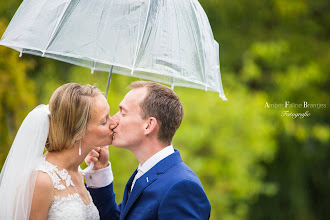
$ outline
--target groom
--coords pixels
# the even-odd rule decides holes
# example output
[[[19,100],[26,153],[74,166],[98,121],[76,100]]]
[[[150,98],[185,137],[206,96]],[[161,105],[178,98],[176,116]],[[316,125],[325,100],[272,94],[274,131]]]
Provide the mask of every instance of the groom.
[[[118,124],[114,131],[114,138],[112,144],[116,147],[124,148],[130,150],[139,161],[139,165],[128,181],[126,185],[122,202],[118,206],[115,200],[115,194],[113,190],[113,177],[110,163],[108,161],[108,151],[104,150],[92,151],[86,159],[87,164],[94,160],[95,167],[103,169],[95,170],[85,176],[88,188],[99,211],[101,219],[153,220],[160,219],[209,219],[211,207],[198,176],[182,161],[179,151],[174,149],[171,144],[173,136],[180,125],[183,117],[183,107],[177,95],[168,87],[152,82],[138,81],[130,84],[131,91],[127,93],[119,106],[119,111],[114,117]]]

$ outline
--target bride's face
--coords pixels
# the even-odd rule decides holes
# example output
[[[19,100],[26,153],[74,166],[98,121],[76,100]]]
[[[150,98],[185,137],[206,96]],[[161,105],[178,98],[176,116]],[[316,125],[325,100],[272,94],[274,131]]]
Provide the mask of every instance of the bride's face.
[[[113,132],[112,129],[114,129],[117,125],[116,121],[109,115],[110,111],[110,108],[104,96],[99,95],[94,98],[94,104],[91,111],[91,118],[87,126],[86,134],[84,136],[82,140],[83,146],[92,148],[88,150],[92,150],[95,147],[100,147],[104,146],[111,145]]]

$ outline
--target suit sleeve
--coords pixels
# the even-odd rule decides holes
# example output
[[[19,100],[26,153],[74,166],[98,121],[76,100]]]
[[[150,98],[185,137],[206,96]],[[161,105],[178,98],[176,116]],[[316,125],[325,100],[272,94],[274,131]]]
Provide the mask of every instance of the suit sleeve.
[[[119,219],[120,215],[120,205],[118,206],[115,199],[115,194],[113,188],[113,183],[111,183],[111,184],[105,187],[99,188],[87,188],[91,195],[93,199],[93,201],[95,205],[99,211],[100,217],[101,220],[115,220]]]
[[[178,219],[193,220],[206,220],[210,218],[211,206],[209,201],[201,185],[195,181],[187,180],[182,180],[170,188],[164,197],[160,205],[158,216],[160,220],[173,220]]]

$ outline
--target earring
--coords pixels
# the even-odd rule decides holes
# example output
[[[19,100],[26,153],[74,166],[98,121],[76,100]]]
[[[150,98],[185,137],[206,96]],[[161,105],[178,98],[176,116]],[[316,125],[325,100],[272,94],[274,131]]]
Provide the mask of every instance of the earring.
[[[81,142],[80,140],[79,149],[79,155],[81,155]]]

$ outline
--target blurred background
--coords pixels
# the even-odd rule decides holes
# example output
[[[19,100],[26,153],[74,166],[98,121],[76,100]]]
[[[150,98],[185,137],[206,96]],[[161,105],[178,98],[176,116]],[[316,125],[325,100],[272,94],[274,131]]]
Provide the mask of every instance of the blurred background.
[[[220,60],[223,85],[228,102],[221,101],[216,93],[176,87],[175,91],[179,96],[184,106],[185,112],[184,120],[174,139],[174,147],[180,150],[183,160],[199,175],[212,206],[211,219],[236,220],[240,219],[265,220],[293,219],[302,220],[330,219],[330,101],[329,75],[330,71],[330,4],[328,0],[199,0],[208,15],[215,37],[220,46]],[[91,75],[90,70],[50,59],[24,54],[20,59],[17,51],[0,46],[0,169],[2,167],[16,133],[25,116],[37,105],[42,103],[47,104],[53,91],[62,84],[72,82],[96,85],[104,92],[108,74],[104,72],[95,72]],[[115,177],[114,183],[118,203],[122,200],[123,191],[127,180],[139,164],[129,151],[110,146],[110,157]],[[120,102],[129,89],[125,89],[134,78],[117,75],[113,75],[108,98],[112,114],[116,113]],[[20,0],[0,1],[0,32],[1,36],[21,2]],[[310,113],[304,118],[294,118],[283,114],[283,110],[292,113]],[[285,108],[285,101],[297,105]],[[304,108],[304,102],[315,104]]]

